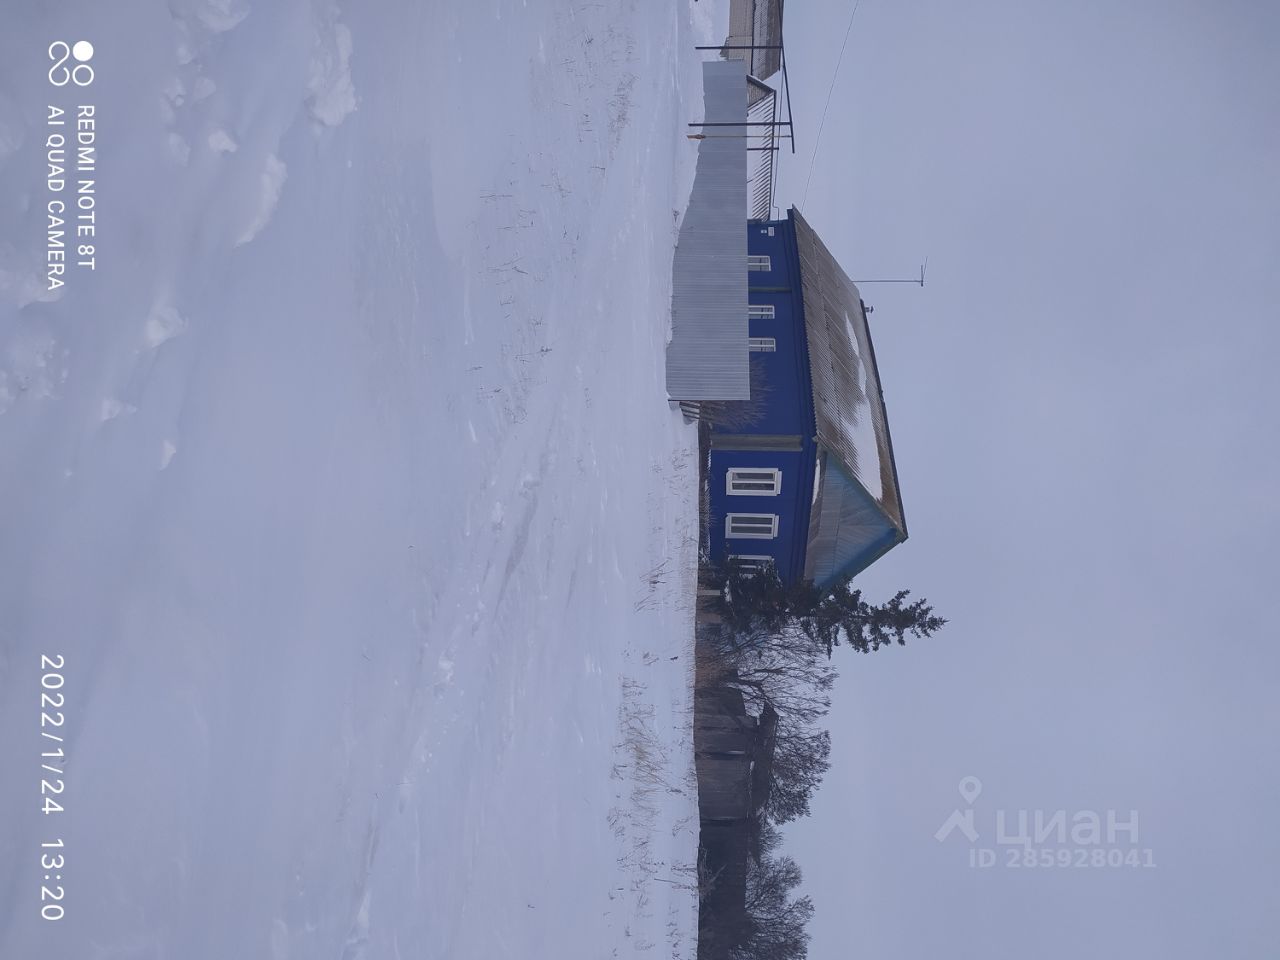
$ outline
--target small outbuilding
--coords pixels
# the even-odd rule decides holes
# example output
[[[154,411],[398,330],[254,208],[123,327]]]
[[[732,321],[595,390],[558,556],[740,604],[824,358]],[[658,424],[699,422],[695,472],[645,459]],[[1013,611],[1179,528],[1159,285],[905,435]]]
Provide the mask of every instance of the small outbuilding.
[[[723,54],[726,59],[741,59],[746,61],[748,74],[760,80],[767,79],[780,70],[781,58],[783,7],[782,0],[730,0],[730,27]]]

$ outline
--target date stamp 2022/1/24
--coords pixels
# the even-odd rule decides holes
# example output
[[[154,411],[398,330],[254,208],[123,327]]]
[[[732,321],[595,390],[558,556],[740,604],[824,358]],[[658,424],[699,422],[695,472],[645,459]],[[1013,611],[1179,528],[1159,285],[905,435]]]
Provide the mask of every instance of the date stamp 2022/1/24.
[[[61,654],[41,655],[40,703],[41,751],[40,810],[47,817],[64,813],[65,769],[66,757],[64,743],[65,707],[64,678],[65,657]],[[65,917],[63,874],[65,863],[64,840],[59,836],[40,843],[40,864],[42,879],[40,891],[41,917],[51,922]]]

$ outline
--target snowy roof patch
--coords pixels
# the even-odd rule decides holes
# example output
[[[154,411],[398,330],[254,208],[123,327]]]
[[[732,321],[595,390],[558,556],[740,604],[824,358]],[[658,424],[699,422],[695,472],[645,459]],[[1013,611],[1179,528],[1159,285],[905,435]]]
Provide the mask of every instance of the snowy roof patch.
[[[801,271],[801,284],[813,393],[817,439],[841,473],[866,492],[895,533],[894,543],[906,539],[906,528],[875,356],[859,291],[801,215],[794,207],[791,212],[794,220]],[[838,512],[814,510],[811,520],[810,542],[828,542],[836,552],[826,561],[838,565],[849,562],[863,549],[834,530],[818,530],[820,519],[836,523]]]

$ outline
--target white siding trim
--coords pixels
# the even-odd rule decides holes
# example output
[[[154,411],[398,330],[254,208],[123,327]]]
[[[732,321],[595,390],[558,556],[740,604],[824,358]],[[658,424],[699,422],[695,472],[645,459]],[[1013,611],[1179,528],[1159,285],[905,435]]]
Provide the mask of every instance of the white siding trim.
[[[745,573],[756,574],[776,565],[775,557],[767,555],[729,554],[728,559],[729,563],[737,566]]]
[[[776,468],[742,467],[738,468],[729,468],[726,473],[726,492],[730,495],[775,496],[780,493],[781,479],[781,470]]]
[[[728,513],[725,522],[725,538],[744,539],[775,539],[778,534],[779,515],[773,514]]]

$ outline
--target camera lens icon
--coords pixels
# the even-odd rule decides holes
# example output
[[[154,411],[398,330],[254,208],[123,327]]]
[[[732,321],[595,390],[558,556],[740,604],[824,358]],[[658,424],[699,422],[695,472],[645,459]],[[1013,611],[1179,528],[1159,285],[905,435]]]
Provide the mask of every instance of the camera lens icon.
[[[82,40],[75,43],[71,49],[72,56],[78,61],[83,62],[89,61],[94,56],[94,46],[88,41]]]

